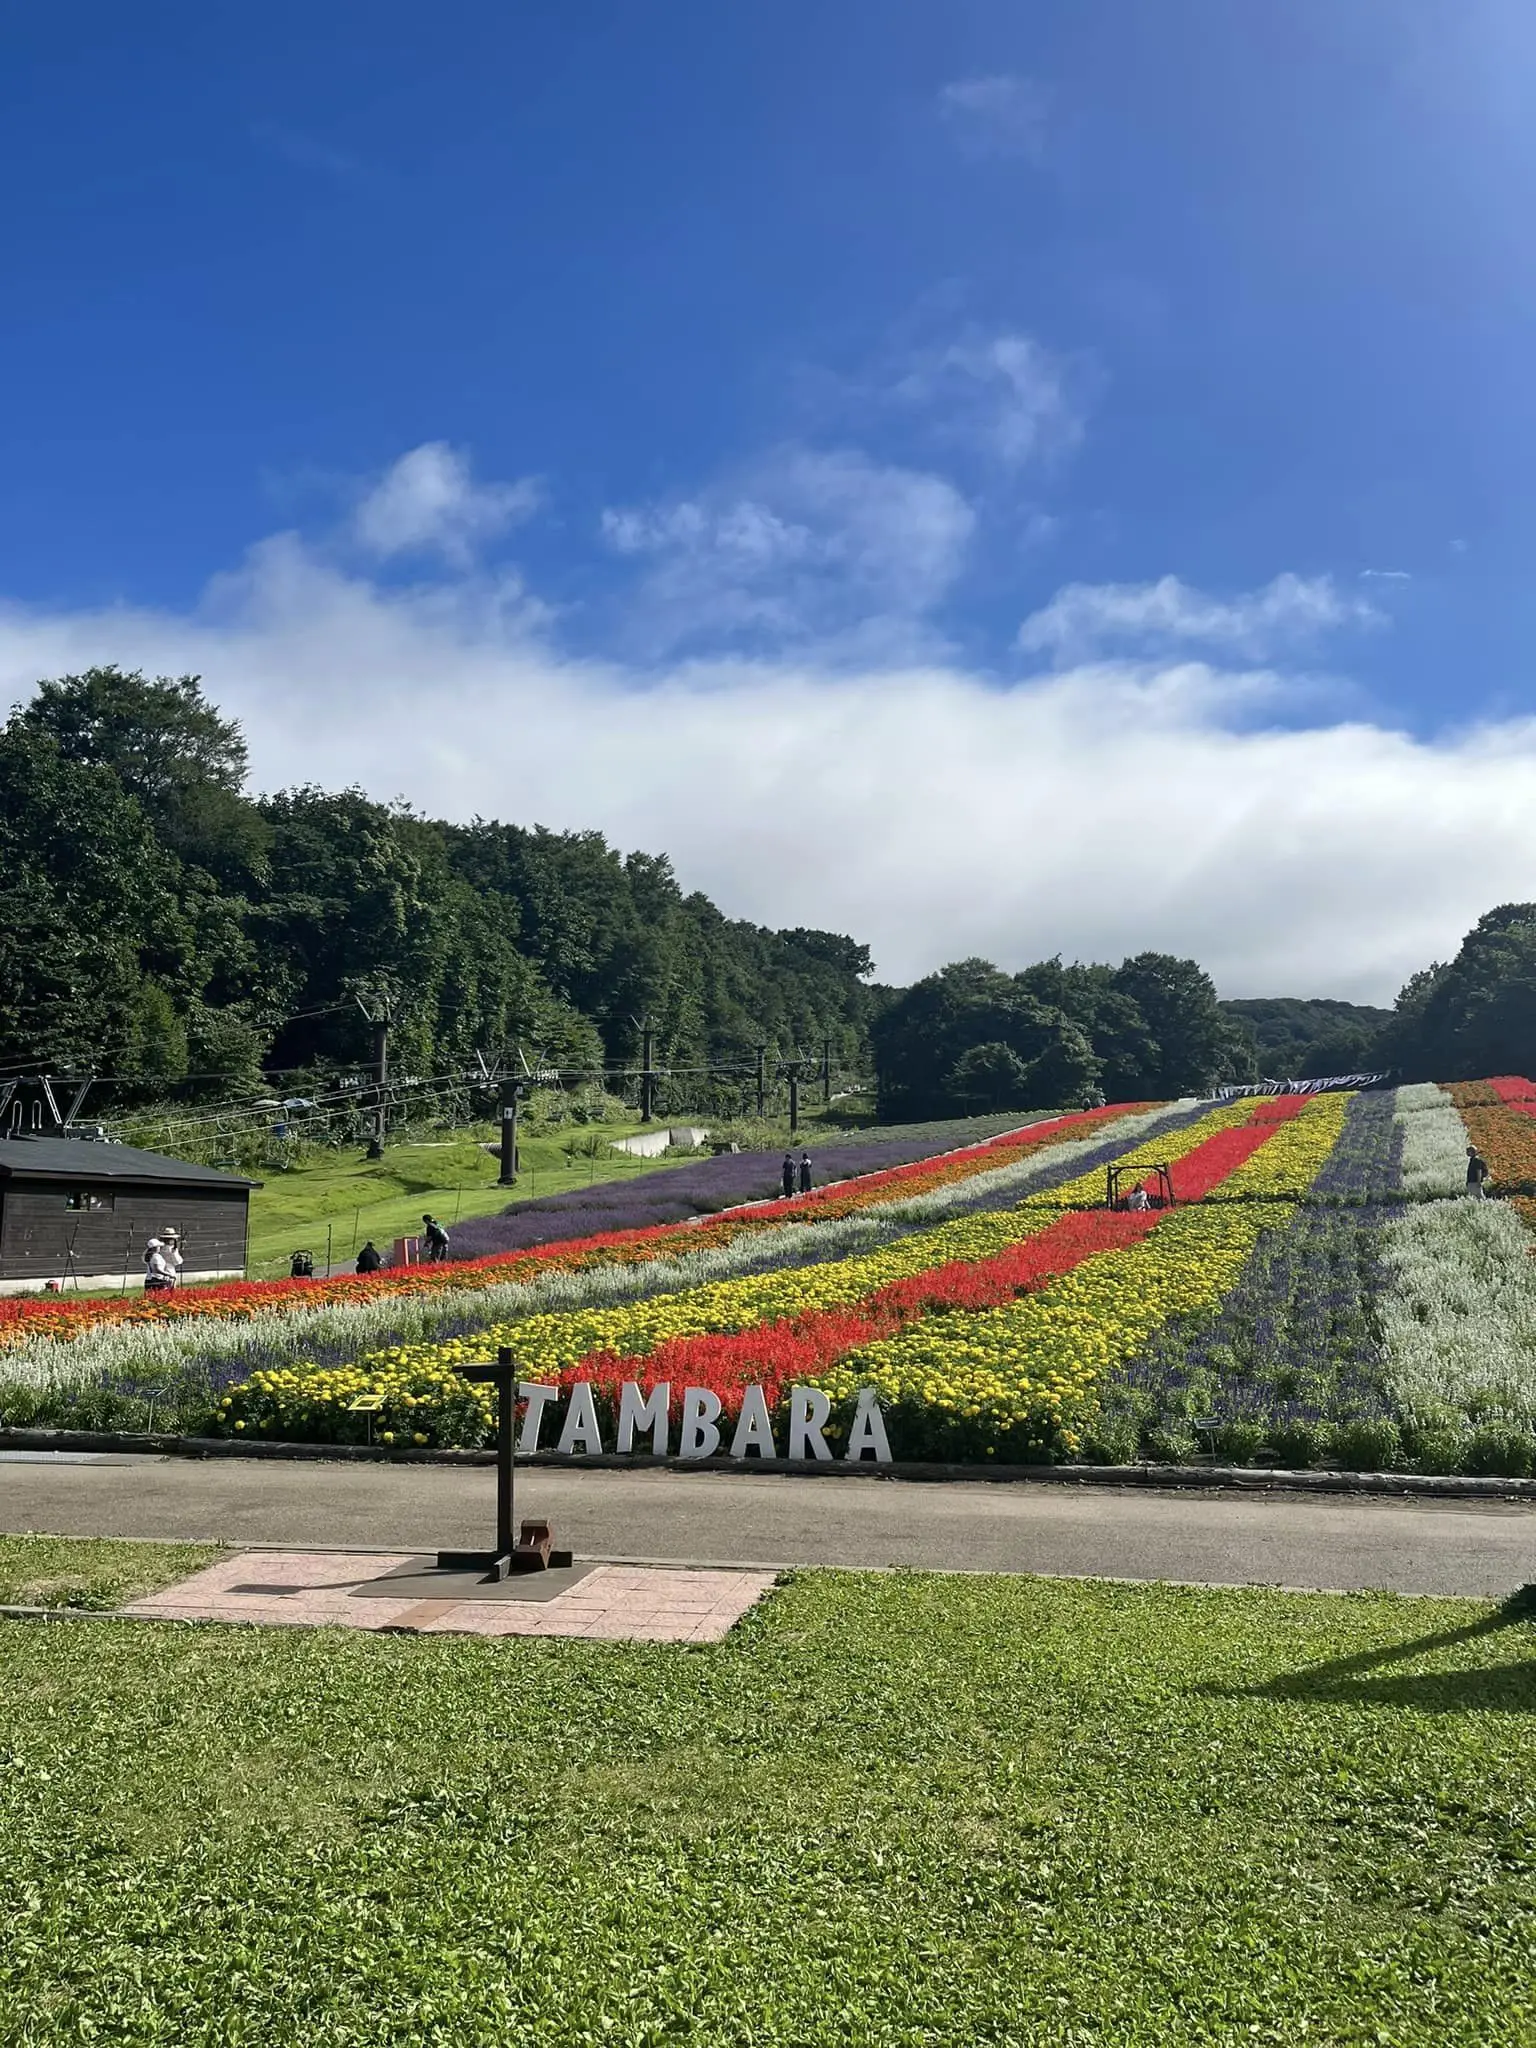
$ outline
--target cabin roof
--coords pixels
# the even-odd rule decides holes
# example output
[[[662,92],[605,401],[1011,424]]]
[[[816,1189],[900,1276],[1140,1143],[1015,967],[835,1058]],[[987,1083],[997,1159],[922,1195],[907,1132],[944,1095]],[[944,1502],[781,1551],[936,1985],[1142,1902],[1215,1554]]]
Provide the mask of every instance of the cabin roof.
[[[248,1191],[261,1183],[205,1166],[107,1141],[51,1136],[24,1136],[0,1140],[0,1182],[50,1180],[75,1182],[130,1181]]]

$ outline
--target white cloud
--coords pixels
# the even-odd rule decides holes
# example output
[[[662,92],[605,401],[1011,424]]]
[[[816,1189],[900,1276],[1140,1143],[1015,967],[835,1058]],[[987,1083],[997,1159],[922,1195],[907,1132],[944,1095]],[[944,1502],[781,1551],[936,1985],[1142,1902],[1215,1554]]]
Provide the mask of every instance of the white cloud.
[[[1050,95],[1037,80],[1014,74],[991,74],[947,82],[937,97],[941,116],[968,153],[991,156],[1018,156],[1039,163],[1045,151]]]
[[[1068,369],[1062,360],[1026,333],[973,331],[946,345],[918,352],[889,386],[892,399],[931,411],[941,437],[977,448],[1010,471],[1068,450],[1082,438],[1081,410],[1069,389]]]
[[[873,943],[883,977],[900,980],[973,952],[1014,966],[1053,952],[1111,959],[1148,945],[1197,956],[1226,992],[1388,997],[1412,969],[1448,953],[1482,909],[1531,894],[1536,867],[1536,721],[1524,720],[1430,741],[1360,723],[1284,733],[1226,730],[1229,695],[1252,685],[1202,665],[1083,667],[1013,688],[942,665],[827,667],[814,658],[702,663],[648,672],[565,657],[539,637],[540,620],[516,585],[472,576],[434,590],[381,588],[281,535],[257,548],[189,614],[130,609],[70,614],[0,608],[0,704],[25,693],[36,678],[111,659],[154,672],[201,671],[213,698],[246,723],[260,786],[303,778],[408,796],[435,813],[465,820],[476,813],[604,830],[622,846],[670,850],[686,886],[707,889],[731,915],[851,930]]]
[[[1383,623],[1382,614],[1363,599],[1341,595],[1330,577],[1305,578],[1285,572],[1260,589],[1224,600],[1195,590],[1172,575],[1143,584],[1068,584],[1022,624],[1016,642],[1025,653],[1047,653],[1072,660],[1110,646],[1146,651],[1198,644],[1257,659],[1343,625],[1369,626]]]
[[[604,512],[602,531],[615,552],[647,563],[631,608],[632,636],[650,653],[686,646],[824,641],[859,629],[866,646],[873,627],[886,637],[909,632],[944,597],[960,570],[975,522],[971,507],[951,483],[930,473],[878,463],[855,449],[825,451],[793,446],[776,451],[738,479],[691,498]]]
[[[513,483],[476,484],[467,457],[444,442],[428,442],[407,453],[388,468],[354,508],[350,537],[361,550],[382,560],[401,555],[436,554],[456,568],[467,569],[480,545],[537,510],[542,494],[536,479],[526,478]]]

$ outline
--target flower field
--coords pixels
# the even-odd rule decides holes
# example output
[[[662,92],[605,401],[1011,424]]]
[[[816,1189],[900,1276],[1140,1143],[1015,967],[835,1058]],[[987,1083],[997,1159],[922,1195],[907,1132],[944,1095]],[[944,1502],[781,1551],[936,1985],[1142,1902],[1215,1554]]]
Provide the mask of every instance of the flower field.
[[[1045,1120],[946,1152],[885,1165],[806,1197],[515,1247],[472,1260],[351,1280],[210,1289],[159,1303],[21,1301],[0,1308],[0,1420],[143,1428],[158,1401],[162,1424],[240,1436],[426,1447],[485,1443],[494,1424],[494,1397],[454,1369],[510,1345],[526,1388],[521,1445],[573,1453],[642,1447],[684,1454],[794,1452],[1005,1462],[1188,1459],[1529,1475],[1536,1453],[1536,1087],[1515,1076],[1487,1082],[1220,1102],[1122,1105]],[[1156,1168],[1172,1175],[1174,1206],[1106,1207],[1106,1165],[1157,1193]],[[1464,1199],[1467,1144],[1489,1159],[1494,1200]]]

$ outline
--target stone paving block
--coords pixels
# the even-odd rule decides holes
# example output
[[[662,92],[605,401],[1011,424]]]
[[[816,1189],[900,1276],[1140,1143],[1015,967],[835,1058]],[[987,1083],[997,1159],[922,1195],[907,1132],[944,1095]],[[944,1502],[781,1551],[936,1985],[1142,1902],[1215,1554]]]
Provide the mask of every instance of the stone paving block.
[[[370,1554],[339,1552],[236,1553],[188,1579],[129,1604],[121,1612],[134,1618],[296,1626],[338,1626],[375,1631],[396,1626],[425,1635],[466,1633],[480,1636],[689,1643],[718,1641],[774,1584],[773,1573],[710,1569],[599,1565],[577,1585],[546,1603],[425,1599],[417,1587],[400,1599],[354,1598],[352,1590],[412,1561],[410,1554]]]

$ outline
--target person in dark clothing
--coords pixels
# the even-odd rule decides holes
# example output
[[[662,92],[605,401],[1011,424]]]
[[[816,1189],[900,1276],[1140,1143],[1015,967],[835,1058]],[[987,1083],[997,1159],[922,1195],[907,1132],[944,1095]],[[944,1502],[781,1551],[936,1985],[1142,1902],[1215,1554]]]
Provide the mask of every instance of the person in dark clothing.
[[[786,1198],[794,1196],[796,1181],[795,1163],[791,1152],[786,1152],[783,1159],[781,1176],[783,1194]]]
[[[445,1259],[449,1241],[447,1230],[431,1214],[423,1214],[422,1221],[424,1226],[423,1237],[426,1258],[428,1262],[439,1262]]]
[[[1485,1184],[1490,1176],[1490,1169],[1474,1145],[1468,1145],[1467,1153],[1466,1193],[1471,1199],[1484,1199],[1486,1194]]]
[[[798,1191],[803,1194],[811,1191],[813,1184],[812,1165],[808,1152],[803,1151],[798,1168]]]
[[[371,1239],[366,1241],[357,1258],[355,1270],[360,1274],[373,1272],[379,1270],[383,1263],[383,1257]]]

